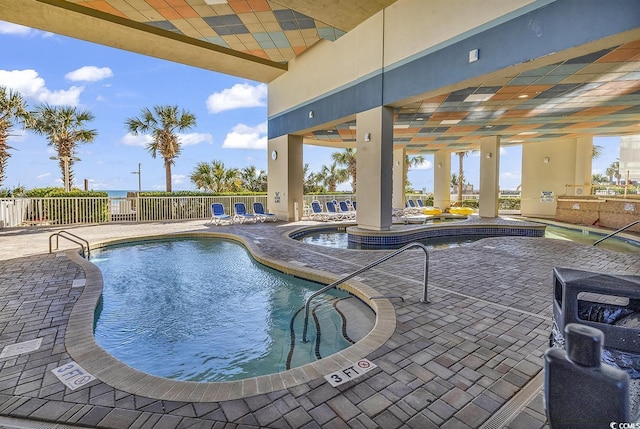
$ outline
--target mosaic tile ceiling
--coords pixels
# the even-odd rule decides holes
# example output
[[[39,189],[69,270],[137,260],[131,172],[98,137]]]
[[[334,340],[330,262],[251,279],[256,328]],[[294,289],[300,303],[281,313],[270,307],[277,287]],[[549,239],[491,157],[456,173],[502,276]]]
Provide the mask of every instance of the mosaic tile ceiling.
[[[409,153],[428,153],[443,149],[457,151],[477,148],[481,137],[499,135],[504,146],[555,139],[613,135],[640,134],[640,40],[616,47],[500,79],[500,84],[470,87],[396,108],[394,122],[394,145],[406,147]],[[355,121],[341,124],[332,129],[318,130],[306,135],[305,139],[339,147],[345,144],[352,146],[355,141]]]
[[[281,6],[269,0],[192,0],[74,0],[73,3],[123,18],[149,25],[248,54],[281,63],[285,63],[308,48],[321,39],[333,41],[342,36],[344,32],[293,10]]]

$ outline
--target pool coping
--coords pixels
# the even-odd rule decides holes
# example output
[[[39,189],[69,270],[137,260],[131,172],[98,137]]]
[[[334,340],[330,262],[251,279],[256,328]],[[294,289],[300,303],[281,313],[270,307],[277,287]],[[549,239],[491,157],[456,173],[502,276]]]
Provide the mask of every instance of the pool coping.
[[[358,297],[376,313],[376,320],[373,329],[362,339],[346,349],[311,363],[282,372],[235,381],[219,382],[196,382],[172,380],[148,374],[128,366],[110,354],[96,343],[93,331],[95,310],[100,300],[103,285],[102,274],[97,266],[84,258],[76,251],[62,252],[84,270],[86,282],[82,293],[71,312],[65,335],[65,346],[70,357],[88,372],[101,381],[122,391],[155,399],[188,402],[216,402],[243,398],[277,391],[303,384],[354,364],[372,353],[388,341],[396,329],[396,315],[394,307],[388,299],[370,299],[381,296],[376,290],[357,280],[350,280],[339,287]],[[242,237],[227,233],[199,232],[136,236],[93,243],[89,246],[93,249],[115,244],[138,241],[175,238],[196,238],[200,237],[228,239],[242,244],[258,262],[280,271],[314,281],[329,284],[339,278],[320,271],[266,257],[257,246]]]

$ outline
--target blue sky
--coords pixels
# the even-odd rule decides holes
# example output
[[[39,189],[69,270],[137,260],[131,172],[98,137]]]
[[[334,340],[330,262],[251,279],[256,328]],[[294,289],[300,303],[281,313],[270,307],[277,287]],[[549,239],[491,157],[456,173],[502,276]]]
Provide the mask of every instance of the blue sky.
[[[187,110],[196,115],[198,125],[182,136],[183,149],[173,168],[173,190],[191,190],[195,188],[188,178],[198,161],[222,160],[227,167],[241,168],[251,164],[264,171],[267,165],[267,88],[264,84],[166,61],[6,23],[0,22],[0,85],[20,91],[30,108],[45,102],[51,105],[70,105],[91,111],[96,119],[86,126],[97,130],[98,137],[93,143],[80,145],[75,155],[81,159],[74,166],[75,186],[82,187],[84,179],[88,179],[90,188],[96,190],[136,190],[138,185],[137,168],[141,162],[142,190],[164,190],[164,168],[161,158],[153,159],[145,148],[145,136],[128,136],[125,125],[126,118],[137,117],[143,108],[171,104]],[[57,161],[48,159],[56,154],[43,137],[16,128],[9,144],[16,149],[9,160],[3,187],[12,188],[21,185],[27,187],[63,186]],[[521,146],[514,146],[501,149],[500,189],[515,189],[520,183],[521,161]],[[594,160],[593,172],[603,174],[605,169],[619,157],[619,138],[598,138],[593,142],[604,147],[605,153],[600,159]],[[409,179],[415,189],[433,190],[433,156],[427,155],[423,165],[409,171]],[[304,158],[314,172],[331,163],[331,155],[336,149],[304,145]],[[477,154],[470,154],[465,160],[465,176],[477,188],[479,181],[479,159]],[[348,190],[350,185],[344,183],[339,189]],[[451,167],[456,170],[458,162],[454,159]]]

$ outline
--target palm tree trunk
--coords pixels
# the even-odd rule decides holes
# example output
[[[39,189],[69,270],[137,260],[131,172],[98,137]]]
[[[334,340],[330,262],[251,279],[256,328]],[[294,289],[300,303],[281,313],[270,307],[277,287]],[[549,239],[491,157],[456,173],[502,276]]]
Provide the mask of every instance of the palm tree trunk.
[[[165,174],[166,188],[166,192],[172,192],[172,182],[171,165],[171,161],[167,159],[166,158],[164,162],[165,164]]]

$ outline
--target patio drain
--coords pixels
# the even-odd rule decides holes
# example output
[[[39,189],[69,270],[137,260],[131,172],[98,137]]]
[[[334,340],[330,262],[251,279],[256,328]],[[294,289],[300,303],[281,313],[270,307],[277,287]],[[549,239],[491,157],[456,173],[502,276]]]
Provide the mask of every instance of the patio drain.
[[[509,401],[488,419],[479,429],[501,429],[506,427],[516,416],[521,410],[527,406],[540,391],[543,385],[543,379],[544,373],[541,371]]]
[[[19,355],[24,353],[28,353],[36,350],[40,348],[42,340],[42,338],[38,338],[36,339],[22,342],[6,346],[5,346],[0,354],[0,359]]]

